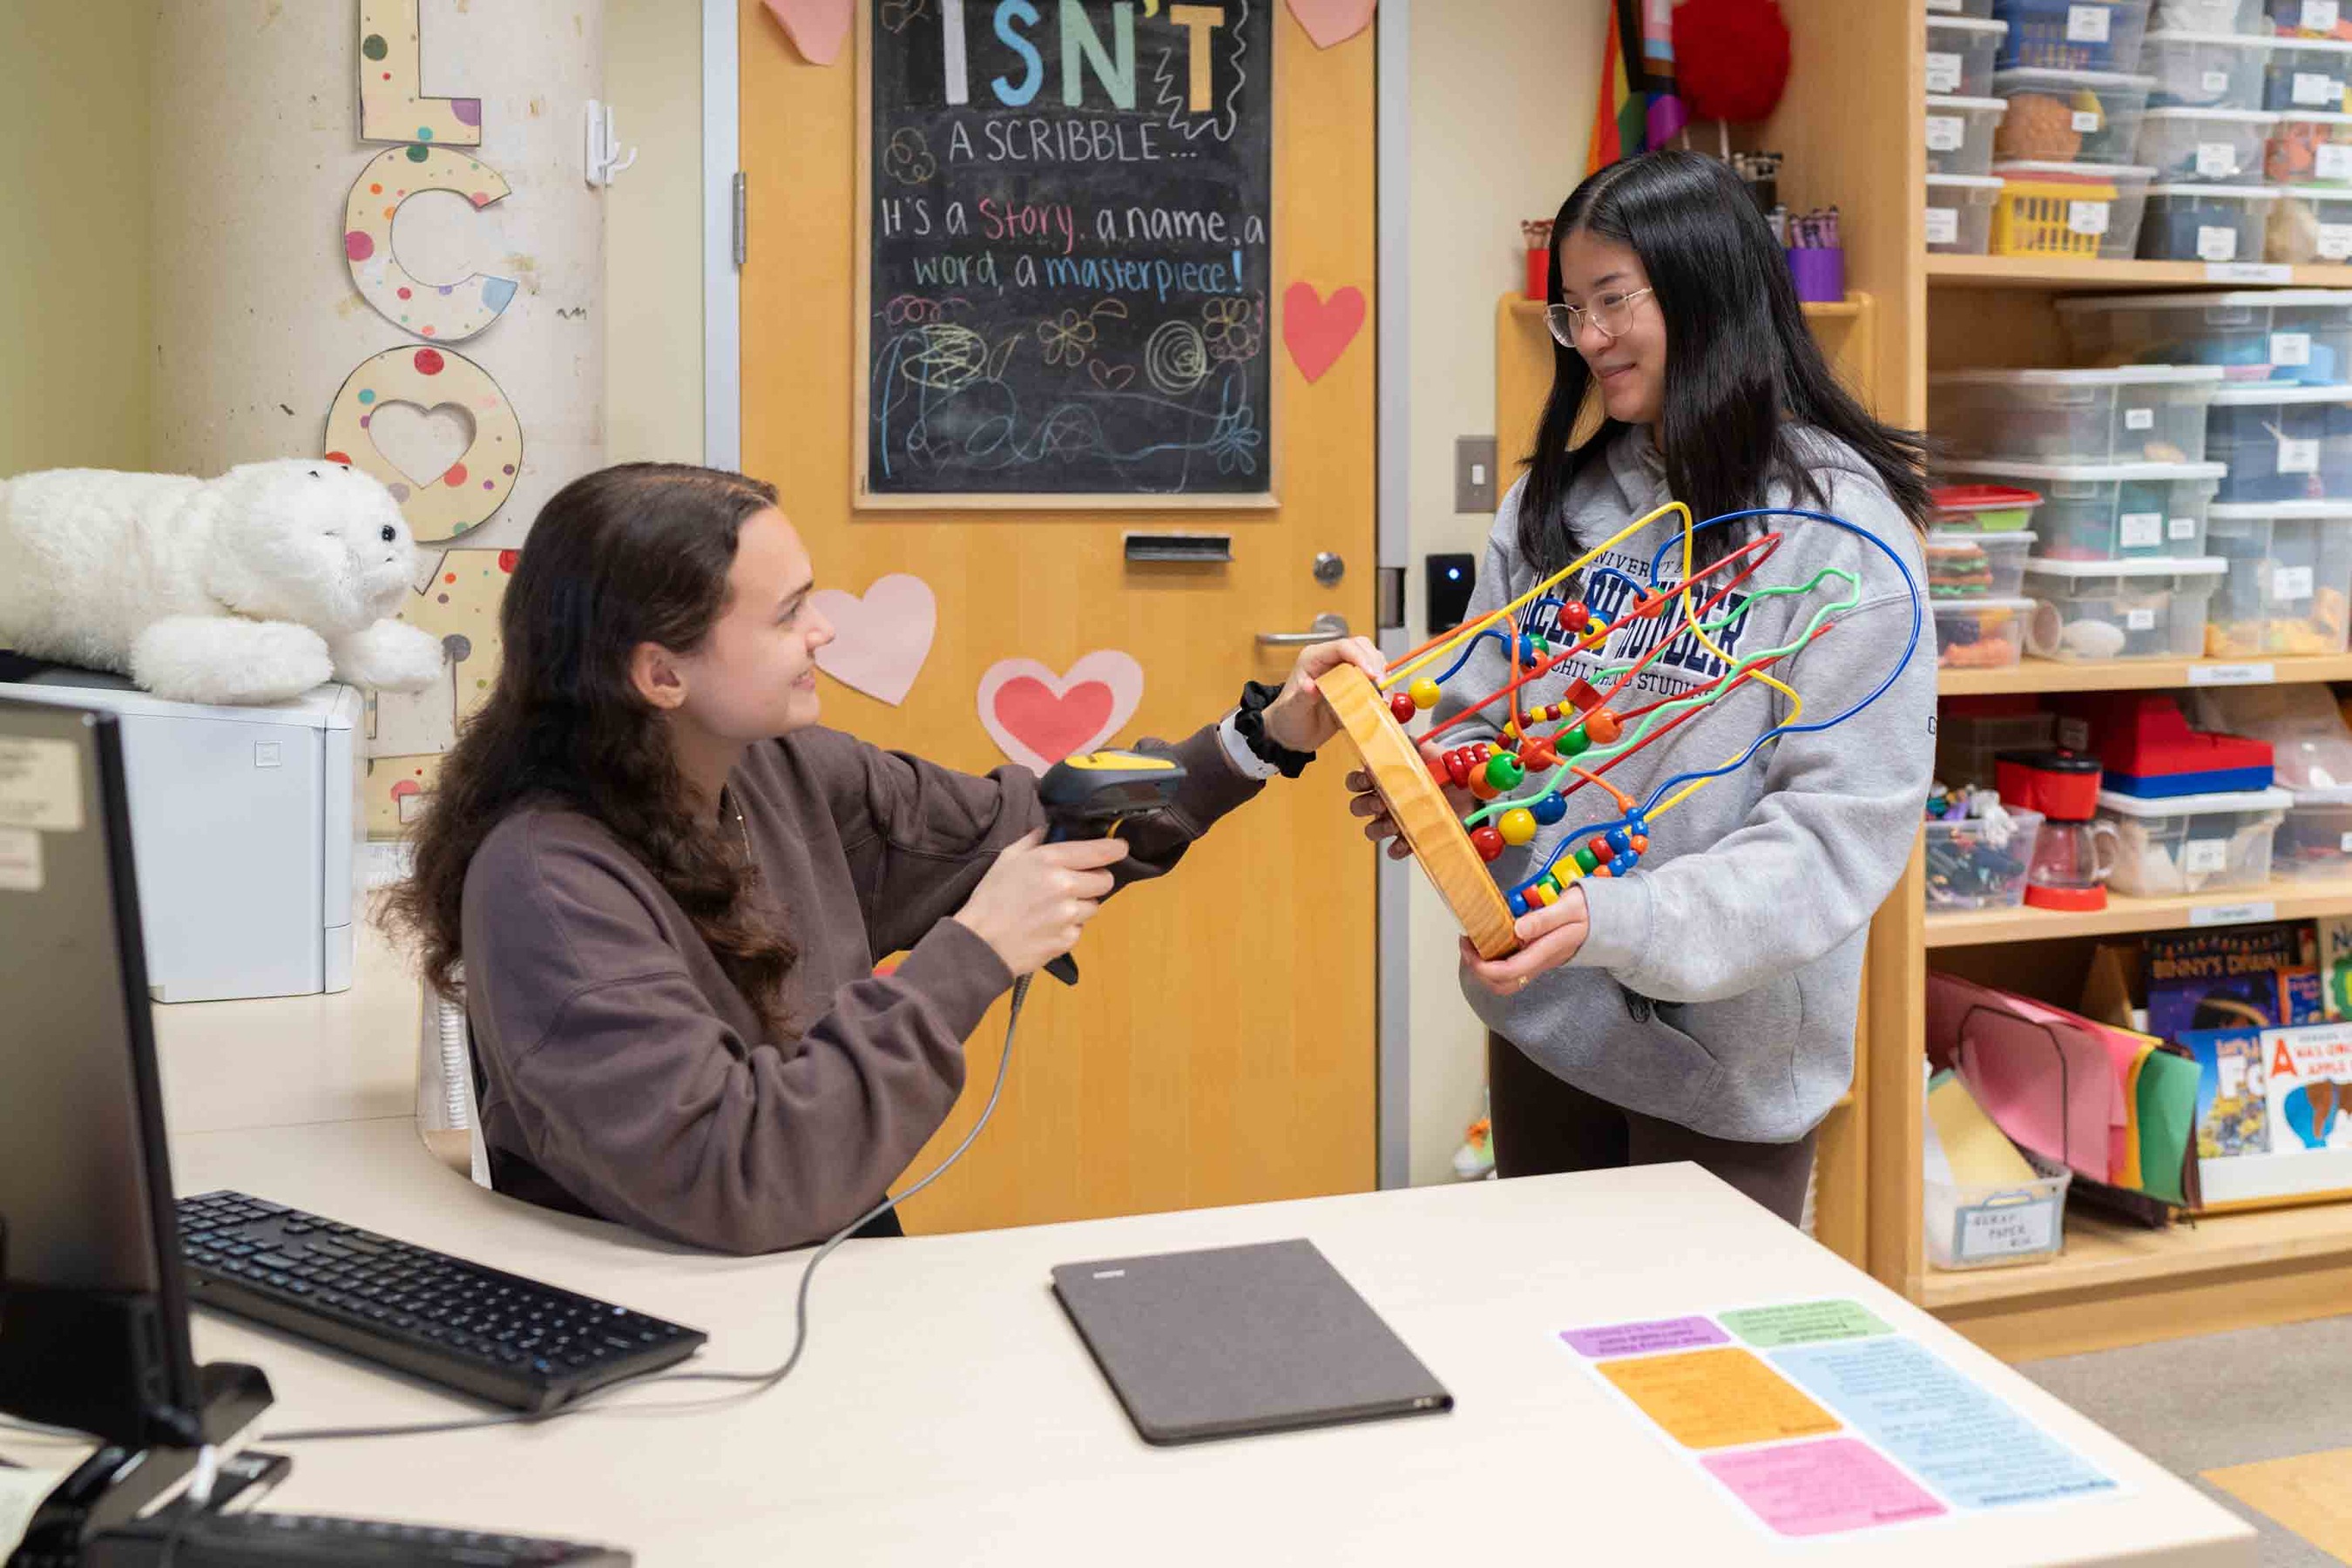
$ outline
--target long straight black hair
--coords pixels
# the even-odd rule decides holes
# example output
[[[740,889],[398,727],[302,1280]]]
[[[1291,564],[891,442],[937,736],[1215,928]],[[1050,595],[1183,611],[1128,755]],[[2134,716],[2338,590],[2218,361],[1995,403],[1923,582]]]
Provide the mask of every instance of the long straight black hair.
[[[1878,422],[1838,383],[1806,323],[1783,253],[1744,184],[1725,163],[1695,153],[1667,149],[1621,161],[1589,175],[1562,204],[1553,227],[1546,300],[1560,304],[1559,248],[1580,230],[1627,246],[1639,257],[1667,331],[1661,449],[1668,489],[1699,521],[1765,503],[1768,486],[1782,486],[1797,506],[1821,507],[1826,498],[1790,437],[1796,426],[1810,426],[1845,443],[1874,471],[1898,509],[1919,526],[1929,509],[1921,437]],[[1609,418],[1587,442],[1570,445],[1592,378],[1578,351],[1554,342],[1554,383],[1539,422],[1517,525],[1522,558],[1557,567],[1574,555],[1564,503],[1572,482],[1627,426]],[[1695,552],[1702,565],[1718,560],[1749,531],[1734,525],[1699,535]]]

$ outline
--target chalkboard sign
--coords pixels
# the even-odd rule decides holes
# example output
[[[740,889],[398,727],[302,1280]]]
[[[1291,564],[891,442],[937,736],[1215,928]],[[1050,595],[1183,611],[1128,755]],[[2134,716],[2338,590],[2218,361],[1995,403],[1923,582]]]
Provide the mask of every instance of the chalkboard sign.
[[[861,239],[861,505],[1269,505],[1271,499],[1272,0],[1144,4],[1141,0],[866,0],[860,184],[869,202]]]

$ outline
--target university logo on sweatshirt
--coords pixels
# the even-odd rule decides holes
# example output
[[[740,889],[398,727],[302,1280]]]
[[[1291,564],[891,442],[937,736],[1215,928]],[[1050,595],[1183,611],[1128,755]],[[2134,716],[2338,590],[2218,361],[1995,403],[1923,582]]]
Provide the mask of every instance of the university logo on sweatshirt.
[[[1601,666],[1619,668],[1639,662],[1664,639],[1668,645],[1635,677],[1631,688],[1670,697],[1722,676],[1728,667],[1690,633],[1677,602],[1654,617],[1622,622],[1609,634],[1598,655]],[[1636,598],[1634,584],[1646,577],[1649,562],[1619,552],[1609,552],[1584,574],[1582,596],[1594,616],[1617,624]],[[1750,595],[1734,591],[1706,618],[1712,622],[1729,613],[1732,617],[1721,629],[1709,633],[1716,644],[1737,659],[1749,624],[1744,613]],[[1658,591],[1670,594],[1680,584],[1680,577],[1659,577]],[[1563,637],[1554,612],[1547,637]],[[1701,604],[1709,596],[1701,582]]]

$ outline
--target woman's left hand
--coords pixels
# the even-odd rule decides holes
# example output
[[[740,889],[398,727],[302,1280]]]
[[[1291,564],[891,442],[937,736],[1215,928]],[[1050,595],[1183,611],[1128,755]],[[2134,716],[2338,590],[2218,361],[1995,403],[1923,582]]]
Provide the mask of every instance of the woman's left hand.
[[[1515,931],[1522,946],[1513,952],[1493,961],[1483,959],[1465,936],[1461,944],[1465,968],[1477,983],[1494,995],[1508,997],[1524,989],[1534,976],[1570,963],[1590,932],[1589,911],[1582,886],[1572,883],[1554,904],[1532,910],[1516,921]]]
[[[1344,662],[1356,665],[1376,682],[1386,671],[1385,658],[1369,639],[1356,636],[1303,648],[1280,692],[1262,715],[1266,737],[1290,752],[1314,752],[1339,731],[1339,720],[1314,684],[1319,677]]]

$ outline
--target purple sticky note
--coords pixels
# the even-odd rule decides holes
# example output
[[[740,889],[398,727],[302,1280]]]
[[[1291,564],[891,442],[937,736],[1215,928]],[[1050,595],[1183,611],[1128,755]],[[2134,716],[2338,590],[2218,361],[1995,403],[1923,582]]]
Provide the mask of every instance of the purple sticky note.
[[[1864,1529],[1937,1516],[1948,1510],[1870,1445],[1850,1436],[1780,1445],[1711,1456],[1699,1461],[1773,1530],[1785,1536],[1808,1536]]]
[[[1587,1358],[1600,1359],[1729,1343],[1728,1336],[1710,1320],[1700,1315],[1679,1318],[1610,1325],[1561,1331],[1560,1338]]]

